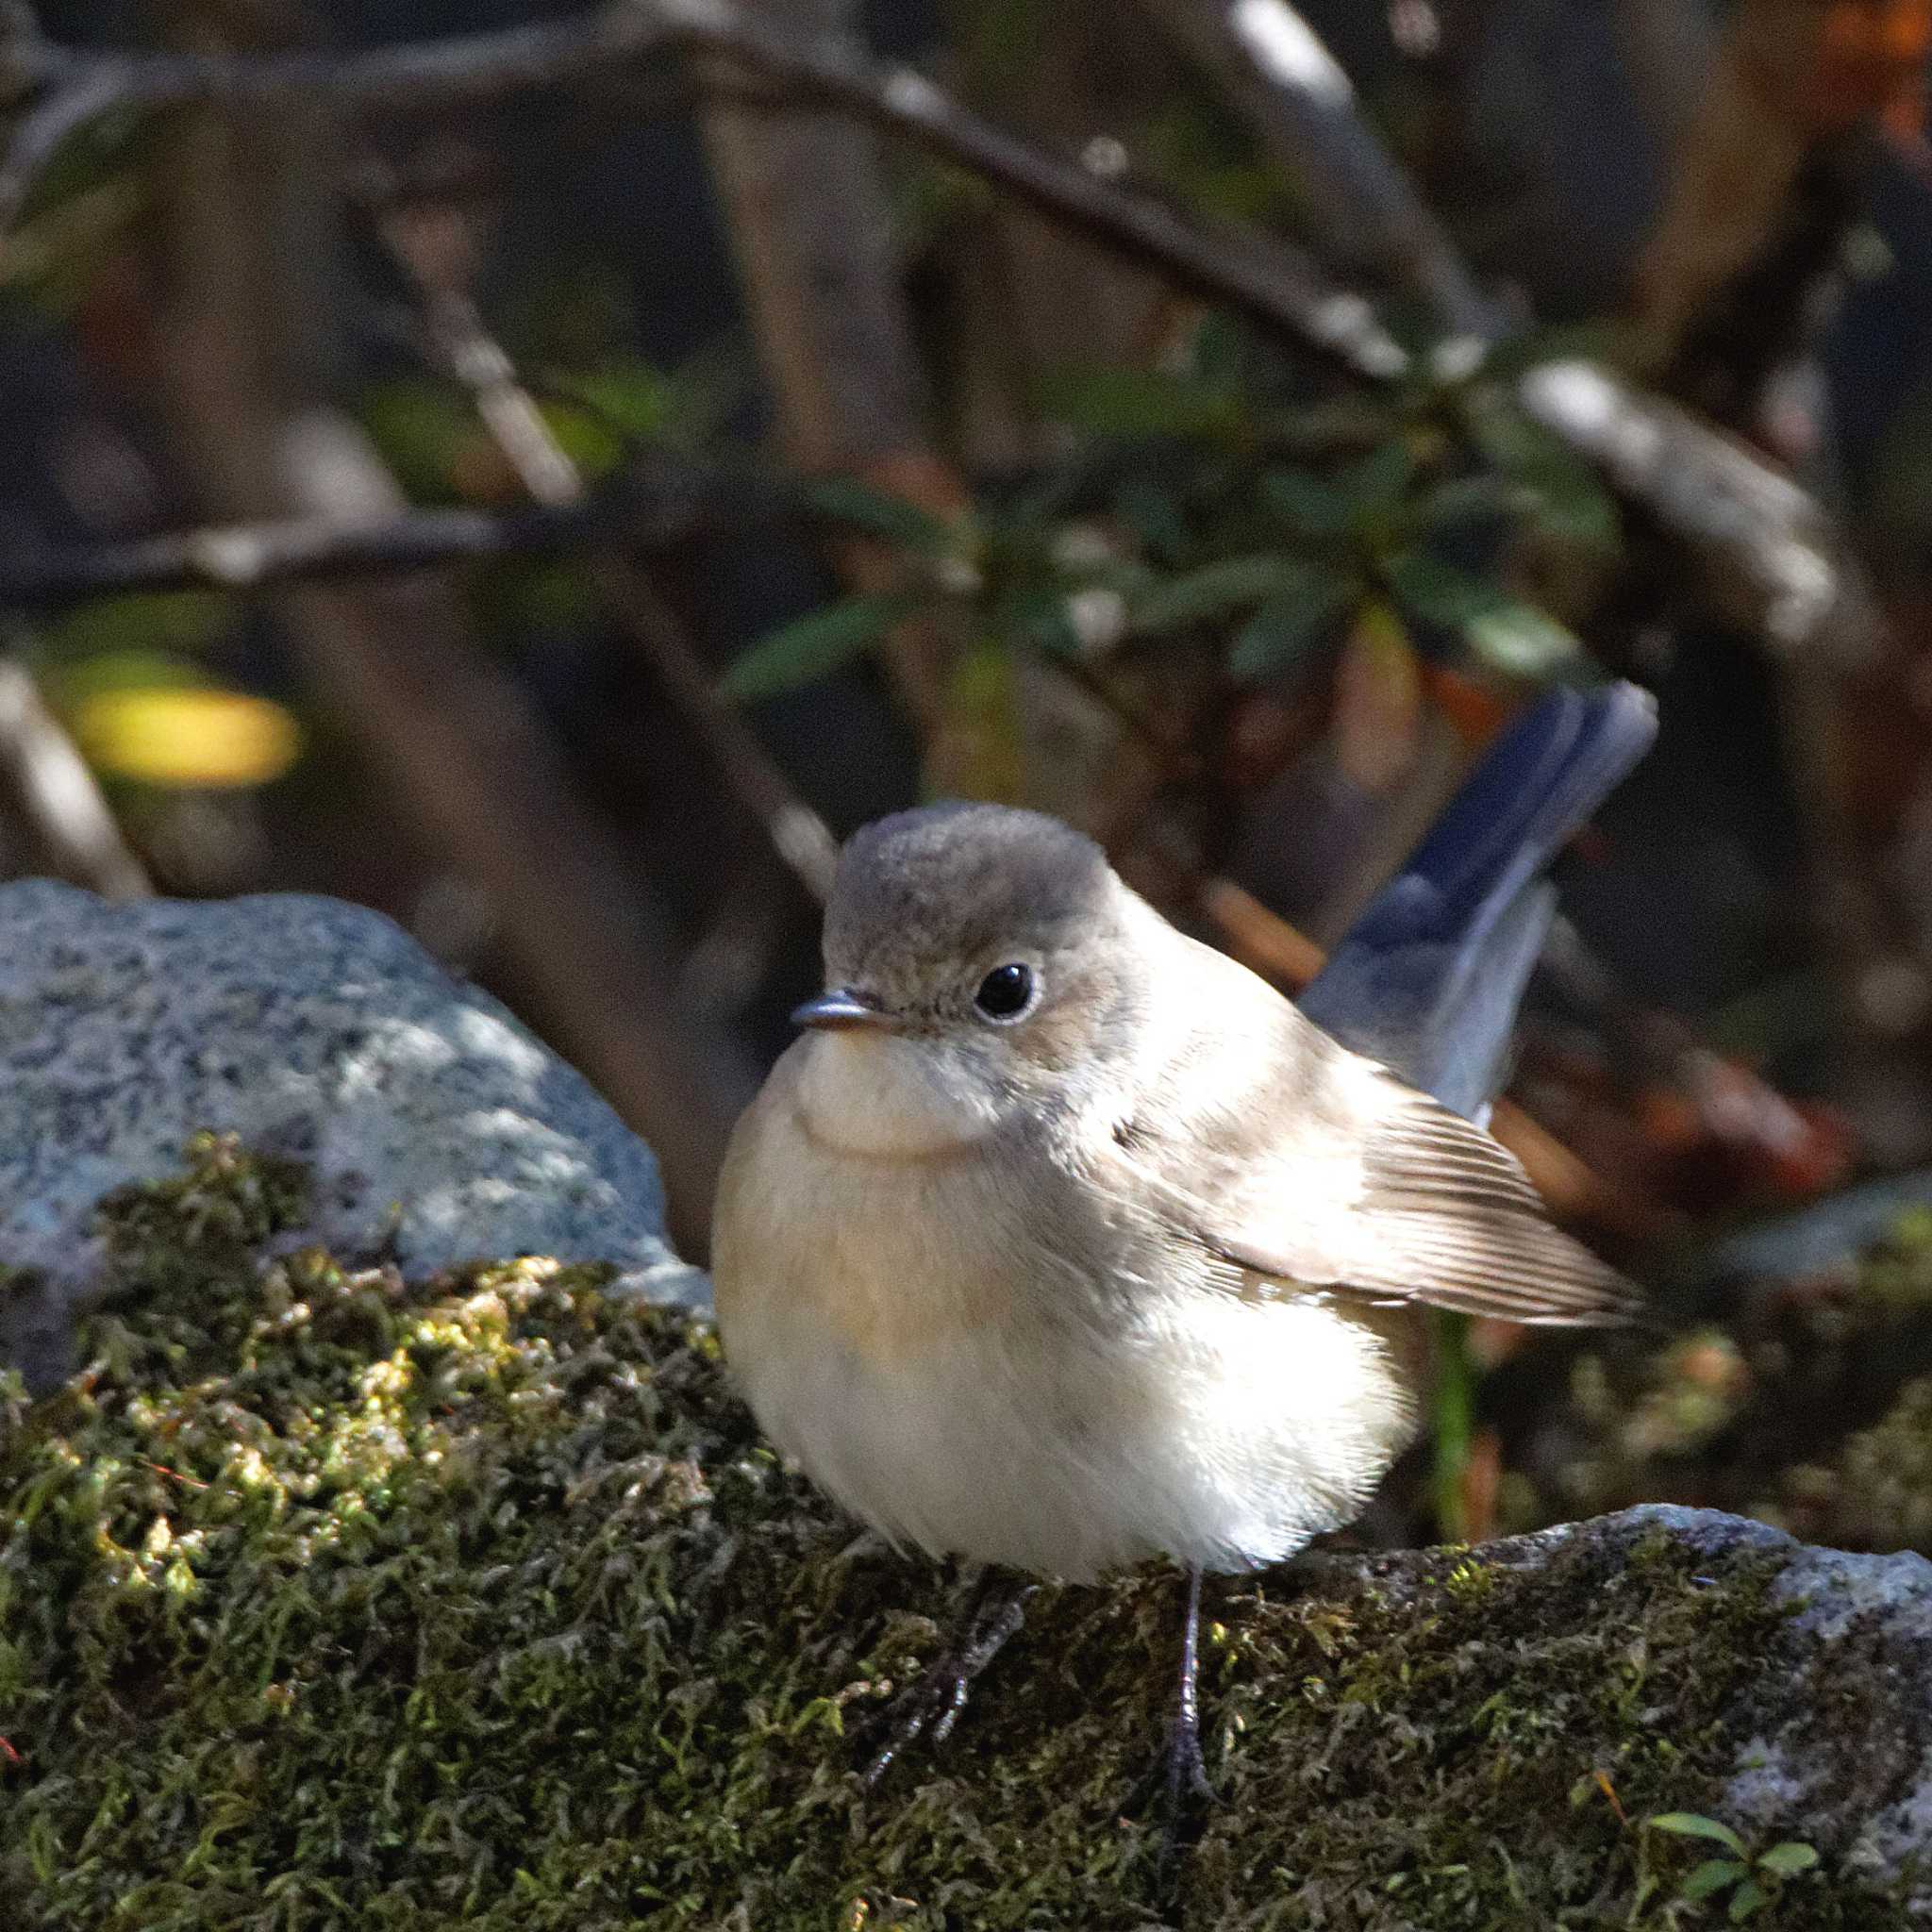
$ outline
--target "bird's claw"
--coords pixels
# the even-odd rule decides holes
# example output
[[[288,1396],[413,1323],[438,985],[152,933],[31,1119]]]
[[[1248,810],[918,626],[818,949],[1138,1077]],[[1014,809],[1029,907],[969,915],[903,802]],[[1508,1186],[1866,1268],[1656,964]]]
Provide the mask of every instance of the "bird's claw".
[[[1027,1585],[984,1605],[974,1618],[964,1645],[943,1654],[882,1712],[877,1722],[886,1734],[884,1743],[872,1755],[861,1774],[862,1785],[871,1790],[904,1751],[924,1735],[932,1747],[942,1745],[951,1735],[970,1697],[972,1686],[1024,1622],[1024,1607],[1038,1586]]]

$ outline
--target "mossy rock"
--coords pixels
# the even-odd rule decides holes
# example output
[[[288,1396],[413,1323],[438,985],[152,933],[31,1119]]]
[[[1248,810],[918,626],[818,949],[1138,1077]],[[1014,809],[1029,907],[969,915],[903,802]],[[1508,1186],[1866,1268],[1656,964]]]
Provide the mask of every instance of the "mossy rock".
[[[285,1247],[304,1221],[299,1174],[203,1141],[185,1178],[121,1192],[103,1210],[118,1298],[90,1319],[87,1369],[37,1406],[13,1391],[0,1445],[0,1923],[55,1932],[474,1925],[561,1932],[622,1926],[985,1928],[1654,1926],[1722,1921],[1741,1879],[1692,1906],[1681,1890],[1710,1846],[1644,1825],[1657,1813],[1699,1813],[1739,1827],[1750,1857],[1799,1840],[1823,1861],[1786,1879],[1765,1868],[1765,1925],[1893,1926],[1915,1875],[1877,1826],[1907,1818],[1926,1744],[1926,1660],[1857,1591],[1836,1608],[1815,1554],[1734,1520],[1644,1511],[1481,1549],[1338,1563],[1212,1586],[1203,1679],[1218,1798],[1190,1856],[1163,1874],[1155,1822],[1136,1801],[1162,1732],[1181,1604],[1176,1578],[1155,1572],[1098,1589],[1044,1589],[947,1746],[860,1788],[860,1733],[890,1692],[940,1651],[964,1586],[866,1543],[774,1460],[728,1389],[710,1331],[677,1314],[602,1294],[594,1271],[525,1260],[418,1280]]]

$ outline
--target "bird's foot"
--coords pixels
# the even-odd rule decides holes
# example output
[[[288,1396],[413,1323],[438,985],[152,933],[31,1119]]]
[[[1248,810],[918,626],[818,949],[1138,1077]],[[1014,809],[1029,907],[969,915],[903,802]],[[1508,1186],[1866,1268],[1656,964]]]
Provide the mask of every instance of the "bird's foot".
[[[861,1781],[870,1790],[905,1750],[924,1737],[932,1748],[945,1742],[969,1699],[971,1688],[1024,1624],[1025,1605],[1039,1586],[1028,1584],[997,1590],[982,1599],[965,1631],[963,1642],[941,1656],[888,1707],[876,1723],[884,1740],[868,1758]]]
[[[1167,1726],[1163,1747],[1135,1786],[1127,1815],[1141,1819],[1159,1832],[1155,1853],[1155,1874],[1163,1884],[1173,1877],[1201,1835],[1206,1814],[1217,1799],[1208,1778],[1198,1726],[1190,1714],[1177,1712]]]

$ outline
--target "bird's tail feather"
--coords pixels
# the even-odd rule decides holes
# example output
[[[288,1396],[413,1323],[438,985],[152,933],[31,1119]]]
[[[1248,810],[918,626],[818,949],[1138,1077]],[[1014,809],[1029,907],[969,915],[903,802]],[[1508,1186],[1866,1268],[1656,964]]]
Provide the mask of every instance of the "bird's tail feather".
[[[1587,691],[1558,687],[1512,723],[1480,760],[1398,874],[1375,895],[1301,996],[1301,1010],[1351,1048],[1377,1058],[1458,1112],[1480,1119],[1500,1082],[1516,1013],[1554,913],[1554,894],[1538,880],[1549,862],[1647,750],[1657,731],[1654,700],[1630,683]]]

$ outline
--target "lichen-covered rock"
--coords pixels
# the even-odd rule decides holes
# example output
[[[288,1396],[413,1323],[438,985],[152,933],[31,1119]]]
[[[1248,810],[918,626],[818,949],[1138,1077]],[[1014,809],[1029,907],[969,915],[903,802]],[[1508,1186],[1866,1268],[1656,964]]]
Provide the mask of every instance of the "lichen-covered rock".
[[[43,1377],[63,1357],[67,1309],[92,1280],[100,1257],[86,1235],[93,1203],[112,1186],[168,1167],[192,1131],[217,1128],[302,1159],[315,1175],[315,1230],[347,1253],[384,1242],[407,1270],[428,1271],[465,1257],[532,1253],[608,1262],[660,1297],[691,1299],[703,1279],[675,1259],[664,1241],[661,1191],[653,1157],[584,1081],[484,993],[453,978],[387,919],[340,901],[301,896],[112,905],[71,887],[38,881],[0,887],[0,1255],[42,1272],[46,1291],[31,1304],[17,1298],[0,1352]]]
[[[1738,1518],[1645,1509],[1477,1548],[1356,1559],[1211,1586],[1202,1678],[1217,1801],[1190,1857],[1163,1876],[1141,1797],[1170,1694],[1181,1595],[1167,1574],[1041,1592],[948,1745],[864,1792],[853,1774],[860,1731],[888,1691],[940,1651],[961,1588],[869,1545],[778,1467],[724,1382],[710,1333],[675,1313],[601,1296],[591,1271],[525,1261],[408,1280],[391,1265],[348,1267],[315,1249],[268,1257],[308,1220],[297,1170],[205,1142],[186,1178],[125,1191],[103,1214],[111,1298],[86,1322],[87,1371],[51,1399],[0,1413],[0,1901],[38,1932],[478,1926],[541,1932],[632,1927],[1144,1930],[1689,1927],[1761,1900],[1754,1923],[1782,1928],[1890,1928],[1932,1907],[1932,1871],[1921,1871],[1932,1695],[1932,1565],[1816,1552]]]

